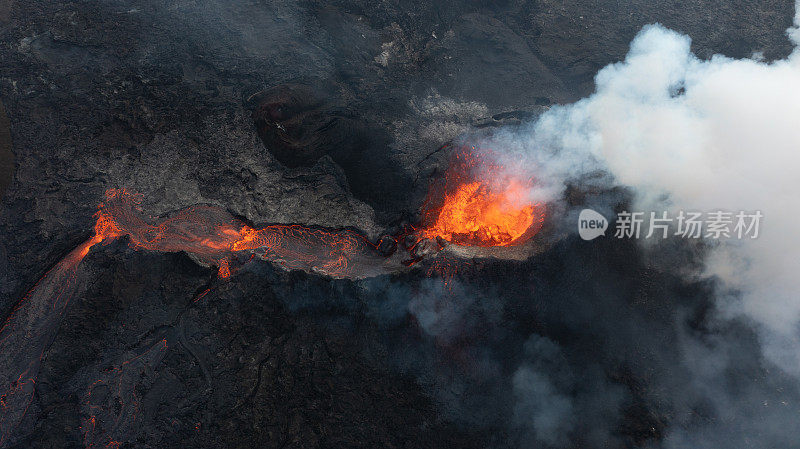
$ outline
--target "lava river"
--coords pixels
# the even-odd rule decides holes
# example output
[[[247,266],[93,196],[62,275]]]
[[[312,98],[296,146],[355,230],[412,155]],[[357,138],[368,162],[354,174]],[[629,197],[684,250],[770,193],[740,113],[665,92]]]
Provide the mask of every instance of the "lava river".
[[[93,236],[72,251],[43,276],[17,305],[0,330],[0,448],[9,446],[18,436],[13,433],[25,417],[32,402],[41,361],[52,342],[71,299],[78,295],[86,275],[80,264],[93,247],[125,237],[134,249],[162,252],[184,252],[200,264],[217,267],[218,278],[229,278],[243,262],[258,258],[290,270],[302,270],[336,278],[367,278],[399,271],[452,244],[479,247],[520,245],[538,231],[544,218],[543,208],[526,200],[532,181],[503,174],[498,166],[468,152],[457,152],[441,183],[433,186],[424,210],[424,226],[384,238],[376,245],[359,233],[348,230],[330,230],[298,225],[276,225],[254,228],[220,207],[201,205],[193,206],[162,217],[150,217],[141,210],[139,197],[123,189],[110,189],[96,212]],[[84,434],[86,447],[117,447],[132,434],[137,415],[136,384],[145,367],[152,367],[159,363],[174,336],[168,336],[155,344],[137,351],[131,357],[116,362],[87,388]],[[448,266],[440,260],[431,266]]]
[[[201,264],[217,266],[220,278],[231,276],[231,260],[235,257],[258,257],[286,268],[320,273],[335,278],[373,276],[392,271],[399,264],[390,257],[384,257],[371,242],[359,234],[348,230],[334,231],[295,225],[274,225],[256,229],[247,225],[222,209],[210,206],[193,206],[160,219],[148,217],[140,210],[138,197],[121,188],[108,191],[95,216],[94,235],[71,252],[39,280],[12,312],[0,331],[0,448],[9,443],[13,431],[25,416],[32,400],[41,359],[54,338],[62,317],[71,299],[78,293],[82,279],[81,262],[93,247],[126,236],[133,248],[161,252],[185,252]]]

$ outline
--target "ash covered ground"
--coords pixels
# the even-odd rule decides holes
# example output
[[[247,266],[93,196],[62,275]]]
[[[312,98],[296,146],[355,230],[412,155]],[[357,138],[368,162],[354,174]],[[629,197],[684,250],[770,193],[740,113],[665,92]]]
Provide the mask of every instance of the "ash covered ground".
[[[714,312],[719,285],[691,272],[703,263],[706,251],[677,240],[652,252],[626,240],[601,239],[590,243],[571,235],[555,239],[523,260],[460,259],[448,275],[419,269],[355,281],[254,263],[225,280],[184,253],[137,252],[122,240],[91,250],[77,275],[80,286],[43,355],[30,407],[3,444],[10,448],[130,447],[487,448],[575,447],[798,448],[798,381],[765,360],[756,330],[743,320],[720,320]],[[107,189],[123,187],[142,194],[142,208],[157,216],[200,204],[217,207],[252,224],[281,223],[354,230],[374,241],[418,221],[430,181],[447,167],[446,144],[472,133],[519,127],[554,105],[573,102],[592,93],[596,71],[625,57],[632,40],[645,24],[658,23],[692,37],[691,51],[702,59],[717,54],[780,61],[793,51],[784,31],[791,26],[795,6],[789,1],[556,2],[270,1],[0,1],[0,317],[7,318],[38,280],[91,234],[93,216]],[[567,189],[562,200],[570,208],[601,201],[621,208],[633,202],[632,192],[610,183],[599,189]],[[94,406],[107,411],[103,432],[90,429]],[[704,362],[720,368],[714,381],[696,374]],[[98,379],[116,386],[118,396],[95,387]]]

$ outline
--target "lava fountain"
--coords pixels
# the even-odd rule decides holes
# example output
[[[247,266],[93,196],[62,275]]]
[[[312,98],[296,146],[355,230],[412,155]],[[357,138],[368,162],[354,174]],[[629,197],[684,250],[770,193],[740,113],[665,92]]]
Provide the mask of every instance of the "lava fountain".
[[[458,245],[484,247],[520,245],[530,239],[541,228],[544,218],[544,205],[531,202],[530,193],[534,185],[533,179],[514,174],[494,160],[490,151],[478,151],[473,147],[456,151],[443,178],[431,186],[425,204],[422,235],[428,238],[439,238]]]

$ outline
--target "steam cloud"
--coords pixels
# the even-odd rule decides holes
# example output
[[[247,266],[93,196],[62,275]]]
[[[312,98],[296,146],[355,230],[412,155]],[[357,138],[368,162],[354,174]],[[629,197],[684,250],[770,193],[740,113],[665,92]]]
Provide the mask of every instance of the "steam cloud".
[[[525,155],[523,159],[542,180],[575,179],[597,168],[609,171],[618,183],[635,188],[638,210],[642,210],[753,211],[760,210],[765,215],[762,232],[757,239],[723,243],[712,252],[704,274],[718,276],[731,288],[741,293],[740,298],[723,303],[727,314],[748,316],[760,326],[767,356],[783,369],[800,376],[800,300],[797,293],[800,289],[800,243],[795,230],[800,204],[795,197],[800,185],[797,169],[800,165],[800,46],[787,59],[768,63],[752,59],[737,60],[718,55],[703,62],[690,53],[690,38],[653,24],[643,29],[633,42],[625,61],[603,68],[596,77],[596,94],[572,105],[554,107],[533,124],[527,135],[507,135],[499,137]],[[551,200],[561,193],[562,184],[544,185],[537,195]],[[787,33],[796,46],[800,44],[800,11],[793,26]]]
[[[625,61],[607,66],[596,75],[596,93],[576,103],[552,107],[529,126],[495,132],[485,146],[501,151],[506,167],[535,176],[540,184],[532,193],[534,201],[559,202],[565,192],[565,181],[581,184],[622,185],[634,191],[633,210],[650,211],[703,211],[760,211],[764,214],[759,238],[711,242],[700,269],[693,271],[694,278],[714,280],[712,326],[729,329],[735,322],[755,330],[760,349],[743,349],[741,341],[726,341],[725,337],[698,336],[678,325],[678,363],[685,371],[673,381],[672,388],[682,383],[688,391],[684,399],[675,391],[672,418],[663,440],[667,448],[764,447],[789,447],[798,445],[794,406],[779,398],[795,395],[800,381],[800,244],[796,231],[800,205],[796,198],[800,187],[800,2],[796,4],[795,25],[786,32],[796,47],[788,59],[764,63],[756,54],[750,59],[733,59],[719,55],[701,61],[690,52],[690,38],[655,24],[646,27],[635,37]],[[576,430],[575,421],[600,414],[577,410],[574,384],[565,383],[559,363],[541,363],[554,360],[558,345],[535,336],[526,344],[527,360],[513,374],[514,424],[530,433],[525,440],[548,446],[564,446],[564,436]],[[746,370],[759,365],[766,373],[762,379],[750,379],[751,384],[731,386],[731,371]],[[711,418],[699,426],[689,415],[699,414],[693,395],[702,396]],[[621,399],[607,385],[589,403],[606,394],[608,411]],[[591,206],[611,217],[612,201]],[[596,444],[608,440],[608,435],[588,439]]]

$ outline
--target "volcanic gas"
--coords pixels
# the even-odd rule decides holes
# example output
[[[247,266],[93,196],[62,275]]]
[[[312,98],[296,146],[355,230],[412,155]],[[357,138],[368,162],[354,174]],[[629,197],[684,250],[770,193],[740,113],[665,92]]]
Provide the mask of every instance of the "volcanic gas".
[[[518,245],[528,240],[539,230],[544,219],[544,206],[530,201],[529,193],[535,184],[532,179],[516,175],[506,170],[492,158],[492,152],[469,147],[455,151],[444,178],[432,185],[425,204],[424,220],[427,224],[422,231],[423,236],[430,238],[441,238],[449,242],[461,245],[486,247]]]

